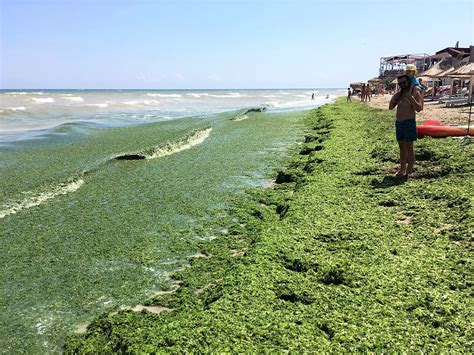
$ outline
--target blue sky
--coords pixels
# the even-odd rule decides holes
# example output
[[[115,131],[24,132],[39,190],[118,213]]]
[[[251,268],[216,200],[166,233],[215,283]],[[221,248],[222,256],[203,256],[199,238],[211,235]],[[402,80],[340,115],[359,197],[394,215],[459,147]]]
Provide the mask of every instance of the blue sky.
[[[350,82],[367,80],[378,75],[379,60],[381,56],[408,53],[432,53],[460,41],[460,46],[466,47],[474,43],[473,4],[472,0],[390,1],[373,1],[233,0],[184,0],[180,1],[148,0],[0,0],[1,41],[0,54],[0,88],[155,88],[159,89],[212,88],[281,88],[346,87]]]

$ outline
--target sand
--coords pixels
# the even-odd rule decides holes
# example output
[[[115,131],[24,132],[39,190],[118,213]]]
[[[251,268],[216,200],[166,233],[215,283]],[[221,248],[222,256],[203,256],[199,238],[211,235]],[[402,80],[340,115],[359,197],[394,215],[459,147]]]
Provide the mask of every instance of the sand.
[[[436,101],[433,102],[425,102],[423,111],[417,114],[417,120],[421,122],[427,119],[436,119],[445,124],[454,125],[467,125],[469,114],[469,106],[448,108],[443,104],[440,104]],[[374,108],[388,109],[389,103],[392,96],[387,94],[388,95],[373,96],[370,102],[365,103]],[[355,96],[352,100],[359,100]],[[474,120],[474,113],[471,119]]]

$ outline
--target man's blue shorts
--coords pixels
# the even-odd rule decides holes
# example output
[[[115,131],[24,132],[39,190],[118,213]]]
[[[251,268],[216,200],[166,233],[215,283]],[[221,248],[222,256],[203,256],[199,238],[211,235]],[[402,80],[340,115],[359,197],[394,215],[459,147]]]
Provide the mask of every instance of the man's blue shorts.
[[[414,119],[409,119],[411,120],[396,121],[396,137],[397,141],[404,141],[411,142],[416,141],[417,137],[416,126],[416,120]]]

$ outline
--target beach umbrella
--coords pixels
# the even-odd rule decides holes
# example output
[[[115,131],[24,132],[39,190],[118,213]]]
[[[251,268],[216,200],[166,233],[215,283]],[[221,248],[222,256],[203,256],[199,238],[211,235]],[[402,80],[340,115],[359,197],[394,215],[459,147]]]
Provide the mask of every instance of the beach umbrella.
[[[448,69],[441,72],[440,72],[434,76],[432,77],[441,78],[450,78],[450,87],[449,98],[450,100],[452,95],[454,84],[454,78],[452,78],[449,74],[456,70],[454,67],[452,67]]]
[[[446,70],[441,67],[441,62],[438,62],[430,67],[430,68],[423,72],[419,73],[419,76],[433,78],[438,78],[438,74],[439,74]],[[434,88],[435,80],[433,80],[432,83],[432,92],[434,95]]]
[[[364,83],[360,82],[353,82],[355,83],[351,83],[350,86],[350,87],[354,89],[359,88],[361,88],[362,87]]]
[[[472,96],[473,92],[474,72],[474,62],[471,62],[467,64],[463,66],[462,66],[448,74],[448,75],[452,77],[463,78],[470,78],[469,89],[468,102],[470,107],[469,111],[468,126],[468,135],[471,121],[472,109]]]

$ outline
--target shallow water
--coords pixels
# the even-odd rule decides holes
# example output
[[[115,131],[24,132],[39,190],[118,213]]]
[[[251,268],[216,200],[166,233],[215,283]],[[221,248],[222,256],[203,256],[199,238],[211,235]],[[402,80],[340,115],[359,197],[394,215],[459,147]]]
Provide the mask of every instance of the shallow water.
[[[229,209],[243,196],[246,188],[268,184],[268,178],[281,161],[289,147],[299,142],[303,128],[301,119],[304,111],[248,113],[243,120],[235,121],[241,110],[115,127],[71,123],[38,136],[8,142],[0,151],[1,194],[0,201],[1,268],[1,333],[0,347],[2,351],[49,352],[60,351],[66,333],[104,311],[138,304],[155,292],[169,286],[166,275],[185,264],[187,255],[197,252],[197,242],[211,238],[225,237],[225,228],[231,224]],[[131,159],[115,159],[126,156]]]

